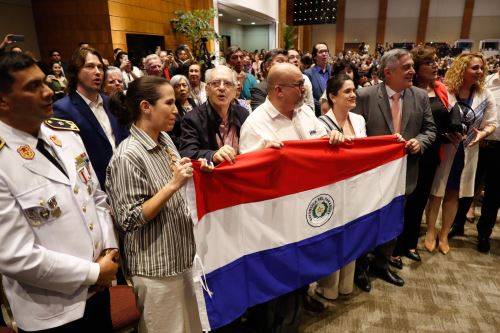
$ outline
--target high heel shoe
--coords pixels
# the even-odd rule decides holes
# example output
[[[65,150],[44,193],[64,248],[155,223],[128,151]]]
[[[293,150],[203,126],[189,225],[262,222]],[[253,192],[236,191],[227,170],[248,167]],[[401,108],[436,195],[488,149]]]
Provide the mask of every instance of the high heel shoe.
[[[424,246],[427,250],[427,251],[431,253],[435,251],[436,247],[437,240],[435,237],[432,241],[428,241],[427,234],[424,241]]]
[[[442,241],[439,241],[438,247],[440,252],[444,255],[447,255],[449,253],[450,249],[448,242],[447,241],[445,245]]]

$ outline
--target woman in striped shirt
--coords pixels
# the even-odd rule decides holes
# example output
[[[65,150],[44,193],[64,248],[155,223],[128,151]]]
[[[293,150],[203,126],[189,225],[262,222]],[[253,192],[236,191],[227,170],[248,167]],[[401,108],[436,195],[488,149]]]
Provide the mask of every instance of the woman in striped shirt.
[[[135,80],[130,84],[126,96],[120,92],[114,95],[110,100],[109,107],[121,122],[130,126],[130,136],[120,144],[108,166],[106,185],[115,221],[124,236],[124,251],[126,271],[132,280],[139,308],[142,313],[138,332],[200,332],[201,328],[192,284],[191,269],[195,252],[195,245],[191,220],[187,210],[183,192],[178,190],[192,177],[193,168],[188,158],[181,159],[171,139],[166,132],[173,129],[177,113],[173,88],[164,78],[148,76]]]

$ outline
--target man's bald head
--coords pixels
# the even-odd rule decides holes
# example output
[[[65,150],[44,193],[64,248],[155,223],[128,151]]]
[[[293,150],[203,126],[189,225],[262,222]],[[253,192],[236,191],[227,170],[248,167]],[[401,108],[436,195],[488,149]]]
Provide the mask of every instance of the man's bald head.
[[[286,84],[295,82],[297,79],[302,79],[302,74],[299,68],[289,63],[278,63],[271,67],[270,71],[269,71],[267,79],[268,83],[268,90],[270,94],[277,84]]]

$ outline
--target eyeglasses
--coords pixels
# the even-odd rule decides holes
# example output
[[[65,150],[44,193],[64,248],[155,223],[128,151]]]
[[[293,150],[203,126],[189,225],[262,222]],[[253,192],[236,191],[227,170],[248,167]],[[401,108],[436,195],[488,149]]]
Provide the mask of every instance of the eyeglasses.
[[[293,83],[287,84],[283,83],[279,83],[276,85],[287,87],[293,88],[297,88],[297,87],[301,89],[304,88],[304,84],[305,82],[304,80],[300,80],[300,81]]]
[[[300,59],[300,56],[298,55],[290,55],[289,54],[288,59]]]
[[[215,88],[217,88],[221,86],[221,84],[222,84],[224,88],[229,88],[234,87],[235,84],[231,81],[225,80],[213,80],[207,83],[210,87]]]

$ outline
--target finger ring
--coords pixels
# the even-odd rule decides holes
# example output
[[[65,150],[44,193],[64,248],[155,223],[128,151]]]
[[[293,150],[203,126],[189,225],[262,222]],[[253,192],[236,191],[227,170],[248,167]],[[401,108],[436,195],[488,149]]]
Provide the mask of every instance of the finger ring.
[[[186,172],[191,173],[193,172],[193,168],[191,167],[187,167],[186,170]]]

